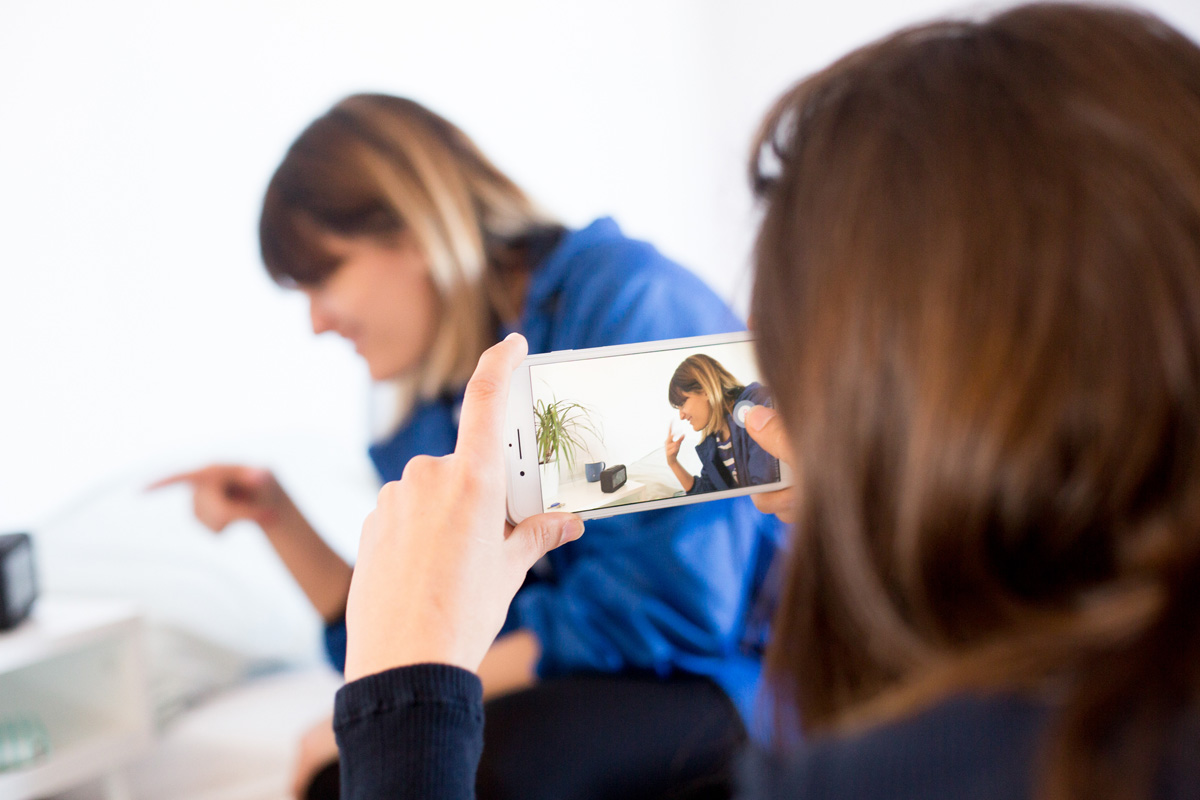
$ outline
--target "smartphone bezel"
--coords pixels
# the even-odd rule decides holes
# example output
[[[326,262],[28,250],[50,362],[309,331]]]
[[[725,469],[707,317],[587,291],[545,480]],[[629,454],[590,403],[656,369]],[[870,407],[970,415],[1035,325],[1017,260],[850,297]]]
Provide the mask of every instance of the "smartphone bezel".
[[[556,351],[528,356],[513,374],[505,430],[507,514],[510,523],[517,524],[524,519],[542,512],[541,477],[537,462],[534,434],[532,390],[529,367],[540,365],[678,349],[692,349],[710,346],[753,341],[754,337],[749,331],[574,350]],[[637,502],[576,512],[582,519],[600,519],[618,515],[674,507],[783,489],[791,485],[791,474],[786,464],[780,462],[780,482],[699,494]]]

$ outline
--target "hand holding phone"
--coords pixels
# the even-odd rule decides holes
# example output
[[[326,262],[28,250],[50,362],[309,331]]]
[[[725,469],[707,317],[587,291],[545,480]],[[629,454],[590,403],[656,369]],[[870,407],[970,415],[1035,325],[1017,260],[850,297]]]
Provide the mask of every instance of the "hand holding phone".
[[[530,567],[547,551],[581,535],[582,522],[566,514],[541,515],[509,530],[505,523],[503,424],[510,375],[527,350],[524,338],[515,335],[485,352],[465,392],[455,453],[439,458],[417,456],[408,462],[401,480],[384,485],[377,506],[364,523],[358,562],[353,575],[346,612],[348,643],[345,672],[347,681],[398,666],[425,662],[446,663],[474,671],[501,628],[511,601]]]

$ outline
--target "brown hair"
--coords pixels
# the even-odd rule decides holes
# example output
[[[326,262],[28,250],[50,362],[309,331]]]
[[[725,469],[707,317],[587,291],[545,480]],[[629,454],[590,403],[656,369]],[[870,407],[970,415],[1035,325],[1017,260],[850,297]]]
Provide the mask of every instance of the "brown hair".
[[[670,380],[668,390],[668,402],[675,408],[680,408],[686,400],[685,394],[702,394],[706,399],[712,411],[708,422],[701,434],[703,439],[718,432],[723,427],[725,415],[730,414],[745,387],[716,360],[706,354],[695,354],[687,358],[677,367]]]
[[[480,354],[494,339],[498,319],[517,316],[502,286],[505,274],[525,268],[525,246],[529,238],[557,226],[453,124],[412,100],[379,94],[361,94],[345,98],[306,128],[291,146],[267,187],[260,223],[262,258],[271,277],[283,285],[316,285],[329,276],[338,263],[324,248],[323,239],[330,234],[346,237],[370,236],[389,243],[408,231],[430,265],[431,276],[445,303],[434,346],[421,369],[417,384],[422,394],[431,395],[468,378]]]
[[[797,709],[805,729],[819,731],[889,718],[965,689],[1047,689],[1061,700],[1041,788],[1055,798],[1146,793],[1174,715],[1195,705],[1200,664],[1200,48],[1153,16],[1112,8],[1046,4],[1016,8],[982,21],[946,21],[902,31],[845,57],[787,92],[765,119],[750,172],[766,208],[756,248],[757,276],[752,303],[763,374],[790,429],[798,466],[800,514],[768,661],[769,682],[782,707]]]

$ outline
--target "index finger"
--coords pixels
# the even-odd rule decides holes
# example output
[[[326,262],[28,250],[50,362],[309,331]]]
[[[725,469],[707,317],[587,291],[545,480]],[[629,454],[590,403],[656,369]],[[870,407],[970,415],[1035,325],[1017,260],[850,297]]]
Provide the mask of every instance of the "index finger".
[[[192,483],[200,477],[203,470],[196,470],[191,472],[179,473],[165,477],[154,482],[145,487],[145,491],[151,491],[181,483]]]
[[[526,356],[529,345],[522,335],[514,333],[483,353],[465,390],[455,452],[470,452],[490,459],[501,451],[503,426],[507,411],[508,396],[512,373]]]
[[[770,454],[792,466],[793,462],[790,444],[781,419],[775,410],[761,405],[755,405],[746,412],[746,429],[754,441]]]

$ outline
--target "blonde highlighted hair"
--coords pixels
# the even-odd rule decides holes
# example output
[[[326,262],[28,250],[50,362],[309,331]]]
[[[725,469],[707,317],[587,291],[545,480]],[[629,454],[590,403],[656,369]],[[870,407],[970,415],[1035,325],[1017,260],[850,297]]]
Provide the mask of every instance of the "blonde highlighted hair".
[[[702,439],[721,430],[725,415],[732,413],[733,408],[745,387],[716,360],[706,354],[697,354],[688,357],[677,367],[669,383],[668,394],[669,403],[675,408],[680,408],[686,400],[686,394],[700,394],[705,397],[712,411],[708,423],[701,432]]]
[[[558,227],[453,124],[412,100],[380,94],[362,94],[346,97],[308,127],[291,146],[267,187],[260,222],[260,242],[263,260],[272,278],[282,285],[318,285],[339,266],[322,244],[326,236],[372,237],[391,244],[402,234],[410,235],[427,262],[443,308],[432,350],[410,378],[419,397],[430,397],[466,381],[482,351],[494,341],[499,320],[515,318],[519,312],[505,292],[505,277],[529,266],[524,251],[530,239]]]

